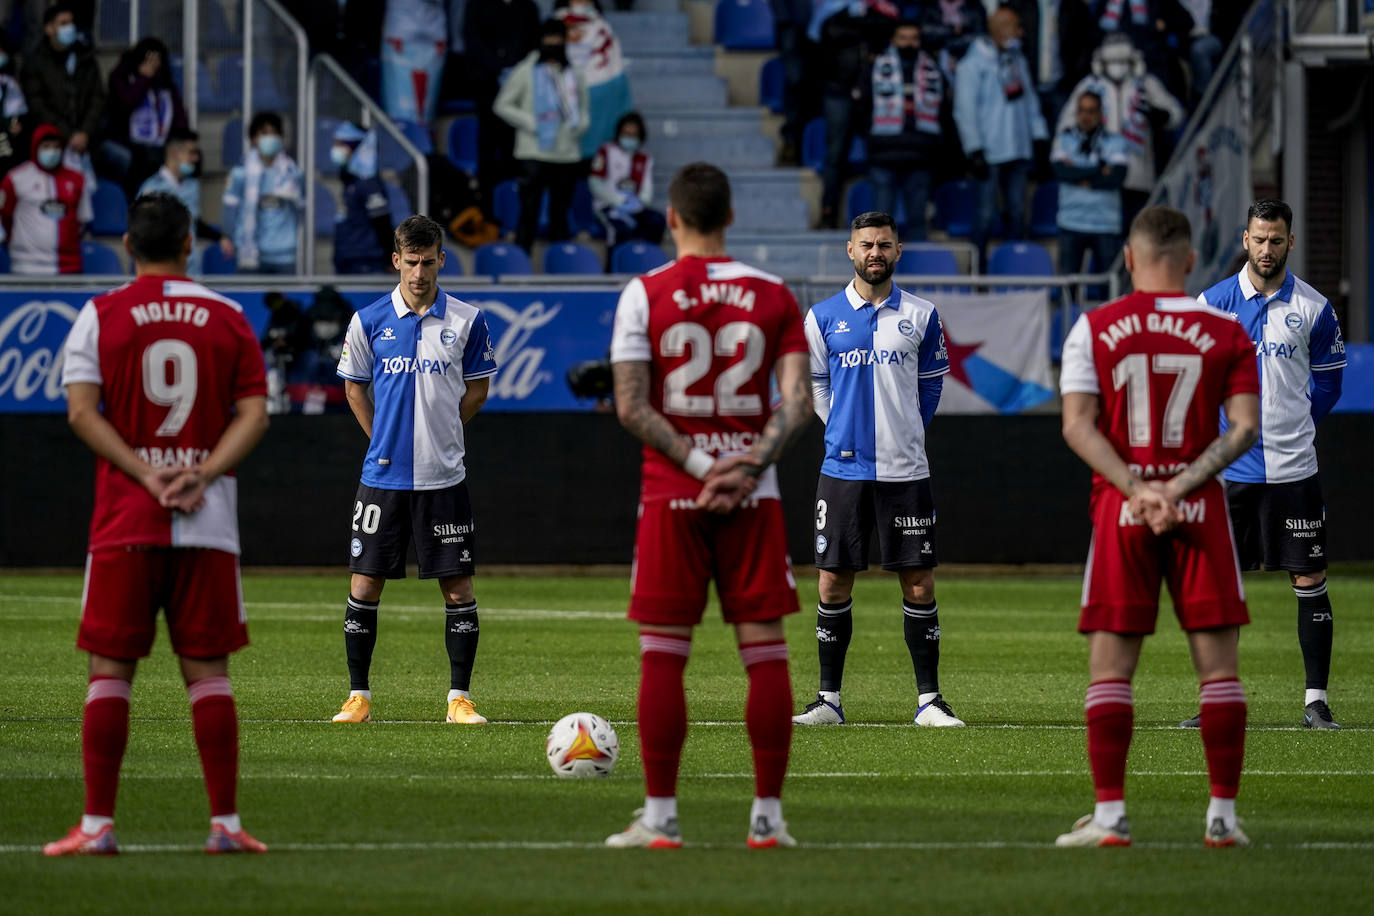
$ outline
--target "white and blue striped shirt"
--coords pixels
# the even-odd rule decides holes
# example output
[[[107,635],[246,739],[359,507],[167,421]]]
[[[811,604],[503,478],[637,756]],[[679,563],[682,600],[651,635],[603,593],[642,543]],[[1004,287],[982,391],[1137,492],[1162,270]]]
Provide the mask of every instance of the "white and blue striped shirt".
[[[813,306],[804,323],[810,352],[815,409],[826,425],[825,439],[826,453],[821,472],[830,477],[849,480],[912,481],[931,476],[925,450],[920,383],[945,375],[949,368],[943,332],[934,304],[894,286],[887,301],[873,305],[859,296],[852,281],[843,291]]]
[[[1226,480],[1249,483],[1282,483],[1303,480],[1318,472],[1314,443],[1315,423],[1310,388],[1315,373],[1336,373],[1332,381],[1339,386],[1340,371],[1346,366],[1345,347],[1338,322],[1329,300],[1289,271],[1280,290],[1266,298],[1249,279],[1247,267],[1200,294],[1198,301],[1235,315],[1255,343],[1261,388],[1260,398],[1261,412],[1260,436],[1255,445],[1222,473]],[[1227,427],[1223,413],[1221,428]]]
[[[402,300],[399,285],[389,294],[356,312],[350,323],[337,372],[342,378],[359,383],[372,382],[375,407],[372,434],[361,477],[362,484],[382,489],[429,490],[450,487],[464,480],[464,434],[459,405],[470,381],[496,375],[495,354],[484,314],[479,309],[439,290],[434,305],[422,316],[415,315]]]

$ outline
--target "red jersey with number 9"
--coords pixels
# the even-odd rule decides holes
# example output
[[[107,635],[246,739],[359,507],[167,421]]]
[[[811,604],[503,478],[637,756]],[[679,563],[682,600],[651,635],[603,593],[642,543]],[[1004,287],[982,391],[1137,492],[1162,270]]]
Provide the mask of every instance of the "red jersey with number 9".
[[[647,361],[650,365],[649,401],[690,444],[715,457],[748,452],[771,415],[770,382],[774,364],[783,354],[808,351],[799,306],[780,278],[726,257],[683,257],[630,282],[621,295],[616,314],[611,353],[612,362]],[[696,497],[702,484],[657,450],[644,446],[641,501]],[[758,498],[778,497],[775,470],[768,468],[753,495]]]
[[[1135,292],[1082,315],[1065,341],[1061,377],[1062,393],[1092,393],[1100,396],[1099,429],[1134,472],[1145,479],[1171,477],[1201,454],[1218,435],[1219,411],[1225,399],[1236,394],[1259,394],[1254,346],[1243,328],[1231,315],[1202,305],[1182,294],[1155,294]],[[1094,473],[1094,492],[1108,484]]]
[[[102,415],[137,454],[154,467],[191,467],[204,461],[230,424],[236,399],[266,395],[264,363],[255,334],[237,303],[183,277],[145,276],[89,301],[82,309],[64,346],[62,384],[91,383],[102,386]],[[235,480],[227,474],[206,487],[204,508],[188,515],[163,508],[141,484],[98,456],[90,550],[127,546],[205,547],[239,553]]]

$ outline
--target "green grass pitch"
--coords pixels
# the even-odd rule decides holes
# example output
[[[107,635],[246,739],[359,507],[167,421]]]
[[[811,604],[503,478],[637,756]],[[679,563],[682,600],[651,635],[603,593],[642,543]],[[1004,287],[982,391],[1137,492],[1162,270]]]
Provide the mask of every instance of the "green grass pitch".
[[[447,669],[437,588],[411,579],[387,586],[373,676],[375,723],[347,728],[327,721],[347,694],[340,630],[346,576],[245,578],[252,642],[230,665],[242,720],[240,809],[246,827],[273,848],[265,857],[204,856],[207,810],[182,687],[164,635],[138,673],[118,814],[121,857],[46,861],[37,850],[76,822],[82,803],[79,736],[85,661],[73,643],[81,584],[78,576],[0,576],[0,913],[295,912],[938,912],[1182,912],[1369,913],[1374,903],[1374,577],[1337,570],[1330,581],[1337,625],[1332,702],[1342,733],[1300,730],[1302,677],[1292,592],[1279,574],[1247,577],[1253,618],[1241,644],[1251,723],[1239,809],[1255,848],[1208,851],[1201,843],[1207,784],[1198,734],[1171,727],[1195,710],[1197,690],[1183,639],[1166,609],[1136,682],[1137,726],[1127,790],[1136,847],[1126,850],[1057,850],[1051,841],[1092,805],[1081,719],[1087,649],[1074,630],[1079,583],[1075,578],[941,576],[942,688],[967,729],[929,730],[912,727],[914,688],[892,576],[860,577],[845,694],[849,726],[796,731],[784,810],[802,849],[752,852],[743,847],[752,782],[742,715],[745,681],[728,632],[709,611],[687,671],[691,725],[680,787],[680,812],[687,848],[674,852],[604,850],[603,837],[624,827],[642,795],[635,715],[636,631],[622,619],[628,584],[621,578],[478,577],[483,633],[473,693],[489,727],[444,726]],[[621,737],[621,762],[611,779],[555,780],[542,755],[550,722],[580,708],[608,717]],[[799,584],[804,612],[787,620],[798,708],[815,689],[814,584],[808,572]]]

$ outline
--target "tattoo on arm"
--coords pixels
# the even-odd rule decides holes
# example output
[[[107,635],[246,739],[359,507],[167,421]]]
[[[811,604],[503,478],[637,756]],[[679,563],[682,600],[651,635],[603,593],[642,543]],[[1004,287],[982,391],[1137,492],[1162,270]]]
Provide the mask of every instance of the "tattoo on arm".
[[[756,466],[746,466],[747,472],[757,476],[769,465],[776,461],[800,436],[814,415],[814,404],[810,381],[805,372],[797,372],[782,393],[782,404],[770,417],[755,443],[751,454],[761,462]]]
[[[1170,481],[1181,496],[1188,494],[1227,467],[1249,448],[1249,437],[1241,427],[1231,426],[1225,433],[1213,440],[1199,457]]]
[[[618,362],[613,365],[614,395],[618,417],[623,427],[645,443],[661,452],[678,464],[683,464],[690,450],[688,444],[663,415],[654,409],[649,401],[650,368],[648,362]]]

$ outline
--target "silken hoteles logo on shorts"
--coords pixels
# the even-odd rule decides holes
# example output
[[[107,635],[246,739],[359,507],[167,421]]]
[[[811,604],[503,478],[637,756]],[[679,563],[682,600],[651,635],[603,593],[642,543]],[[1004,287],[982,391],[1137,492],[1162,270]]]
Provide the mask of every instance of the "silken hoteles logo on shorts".
[[[60,300],[32,300],[23,303],[0,319],[0,410],[13,409],[19,411],[49,410],[64,398],[61,381],[62,365],[62,346],[80,310],[71,304]]]

